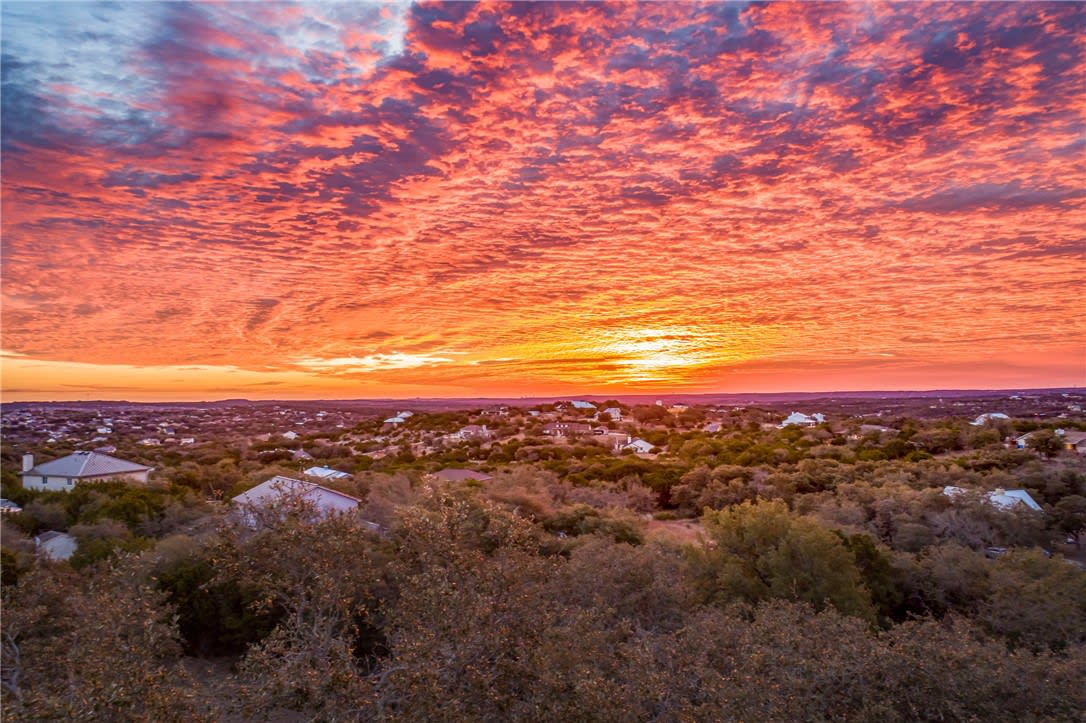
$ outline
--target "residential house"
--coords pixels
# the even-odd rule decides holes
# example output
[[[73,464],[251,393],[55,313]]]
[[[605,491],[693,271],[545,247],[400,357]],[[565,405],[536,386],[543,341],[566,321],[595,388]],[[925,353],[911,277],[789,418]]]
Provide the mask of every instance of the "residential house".
[[[398,415],[388,418],[383,421],[383,424],[396,426],[402,424],[406,421],[406,418]]]
[[[568,436],[588,434],[592,432],[592,425],[586,423],[559,421],[543,425],[542,430],[543,434],[549,436]]]
[[[22,511],[22,508],[14,502],[5,498],[0,498],[0,514],[16,514]]]
[[[256,524],[256,511],[274,508],[305,507],[310,508],[316,518],[322,519],[341,514],[355,514],[362,502],[355,497],[327,488],[315,483],[282,476],[275,476],[236,496],[231,501],[235,509],[241,510],[245,521],[251,526]]]
[[[24,455],[22,476],[23,488],[60,491],[70,491],[77,483],[114,479],[142,483],[146,483],[153,468],[100,453],[89,451],[79,451],[65,457],[35,466],[32,454]]]
[[[1061,436],[1065,449],[1082,453],[1086,453],[1086,432],[1078,431],[1064,431]]]
[[[650,453],[655,447],[650,443],[641,439],[635,439],[621,449],[627,450],[627,449],[639,454],[643,454]]]
[[[1076,451],[1081,453],[1086,451],[1086,432],[1072,430],[1056,429],[1055,434],[1059,437],[1065,450]],[[1015,444],[1018,449],[1026,449],[1030,440],[1036,432],[1029,432],[1020,436],[1015,439]]]
[[[985,413],[978,416],[974,421],[970,423],[973,426],[983,426],[986,422],[994,420],[1005,420],[1011,418],[1007,415],[999,412],[993,413]]]
[[[299,435],[293,431],[288,431],[280,435],[285,439],[289,440],[293,440],[297,439]]]
[[[587,410],[595,410],[597,409],[596,405],[588,401],[576,400],[571,401],[571,405],[574,409]]]
[[[314,477],[326,480],[335,480],[350,479],[353,475],[337,470],[331,469],[326,465],[322,467],[313,466],[307,469],[302,473],[307,476]]]
[[[1043,511],[1041,507],[1026,490],[1017,489],[1011,490],[997,489],[985,494],[984,498],[992,505],[1004,510],[1011,510],[1022,506],[1034,511]],[[954,486],[946,486],[943,491],[944,495],[954,498],[967,493],[965,489]]]
[[[431,478],[436,481],[447,482],[462,482],[470,480],[481,482],[487,482],[493,478],[489,475],[480,471],[454,468],[446,468],[428,475]]]
[[[51,530],[42,533],[35,537],[35,544],[39,555],[54,561],[65,561],[71,558],[78,546],[77,539],[66,533]]]
[[[608,415],[612,421],[616,421],[617,422],[622,420],[622,411],[620,408],[612,407],[603,410],[603,413]]]
[[[490,440],[493,436],[493,432],[488,429],[486,425],[467,425],[452,435],[461,440]]]
[[[776,427],[783,428],[787,426],[812,426],[823,423],[825,419],[823,414],[817,413],[809,416],[800,412],[793,412]]]

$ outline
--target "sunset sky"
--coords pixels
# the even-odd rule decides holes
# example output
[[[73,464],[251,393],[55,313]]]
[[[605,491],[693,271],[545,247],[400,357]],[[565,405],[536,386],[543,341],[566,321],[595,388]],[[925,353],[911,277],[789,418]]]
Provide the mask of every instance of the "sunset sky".
[[[425,397],[1073,386],[1086,384],[1086,3],[513,4],[5,3],[2,12],[2,392],[4,400]]]

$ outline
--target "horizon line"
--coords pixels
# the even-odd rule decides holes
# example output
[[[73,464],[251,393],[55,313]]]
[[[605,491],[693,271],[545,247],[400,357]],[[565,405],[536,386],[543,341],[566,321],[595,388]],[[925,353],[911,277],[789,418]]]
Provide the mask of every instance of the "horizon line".
[[[244,397],[226,397],[215,399],[131,400],[127,399],[98,399],[68,400],[48,399],[9,401],[0,400],[0,406],[27,404],[219,404],[230,402],[263,403],[350,402],[386,403],[401,402],[502,401],[524,401],[588,399],[654,398],[659,399],[683,397],[732,397],[743,396],[758,397],[846,395],[856,397],[892,394],[897,395],[931,395],[938,394],[1027,392],[1032,393],[1061,393],[1083,391],[1084,387],[1079,385],[1050,387],[956,388],[836,390],[756,392],[676,392],[659,394],[647,393],[608,394],[586,393],[567,395],[481,396],[355,397],[351,398],[316,397],[292,399],[252,399]]]

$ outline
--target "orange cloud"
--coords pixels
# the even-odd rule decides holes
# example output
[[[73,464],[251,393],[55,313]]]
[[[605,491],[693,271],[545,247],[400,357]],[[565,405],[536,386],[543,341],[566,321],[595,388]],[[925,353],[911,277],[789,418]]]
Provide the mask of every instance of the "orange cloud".
[[[1074,385],[1086,381],[1082,303],[1086,247],[1083,60],[1086,9],[1071,3],[983,4],[435,4],[409,6],[147,5],[127,12],[73,4],[48,14],[26,4],[5,6],[2,205],[4,397],[40,399],[109,391],[128,378],[131,398],[537,394],[573,390],[771,390]],[[111,42],[85,42],[87,27]]]

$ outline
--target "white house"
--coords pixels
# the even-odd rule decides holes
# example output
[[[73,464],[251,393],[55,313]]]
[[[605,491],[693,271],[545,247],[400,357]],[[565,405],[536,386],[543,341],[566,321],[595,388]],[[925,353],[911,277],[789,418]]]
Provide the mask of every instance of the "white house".
[[[35,544],[39,554],[51,560],[58,561],[64,561],[70,559],[78,547],[77,539],[66,533],[55,531],[46,531],[35,537]]]
[[[636,453],[649,453],[654,449],[654,445],[642,439],[635,439],[621,449],[628,449],[633,451]]]
[[[778,425],[778,428],[783,428],[787,426],[812,426],[823,423],[825,419],[823,414],[817,413],[809,416],[799,412],[792,412],[789,416]]]
[[[978,416],[974,421],[970,423],[973,426],[983,426],[988,420],[1005,420],[1011,418],[1007,415],[999,412],[993,413],[985,413]]]
[[[576,409],[589,410],[593,410],[597,409],[596,405],[590,402],[586,401],[577,400],[573,400],[571,403],[572,407]]]
[[[350,479],[353,475],[338,470],[332,469],[326,465],[322,467],[313,466],[307,469],[302,473],[308,476],[328,480]]]
[[[622,417],[622,412],[620,408],[611,407],[613,408],[607,408],[602,411],[606,414],[611,418],[612,421],[621,421]]]
[[[282,434],[283,439],[294,440],[299,436],[296,432],[292,431],[288,431]]]
[[[35,466],[33,456],[28,454],[23,457],[22,481],[24,488],[59,491],[70,491],[77,483],[112,479],[119,480],[146,483],[153,468],[100,453],[89,451],[78,451],[70,455]]]
[[[255,522],[251,509],[266,509],[276,507],[311,506],[315,515],[320,519],[340,514],[350,514],[356,512],[360,504],[360,499],[322,486],[315,483],[282,476],[275,476],[240,494],[231,500],[234,507],[246,513],[250,524]]]
[[[399,415],[385,419],[382,424],[398,425],[402,424],[407,420],[403,417]]]

